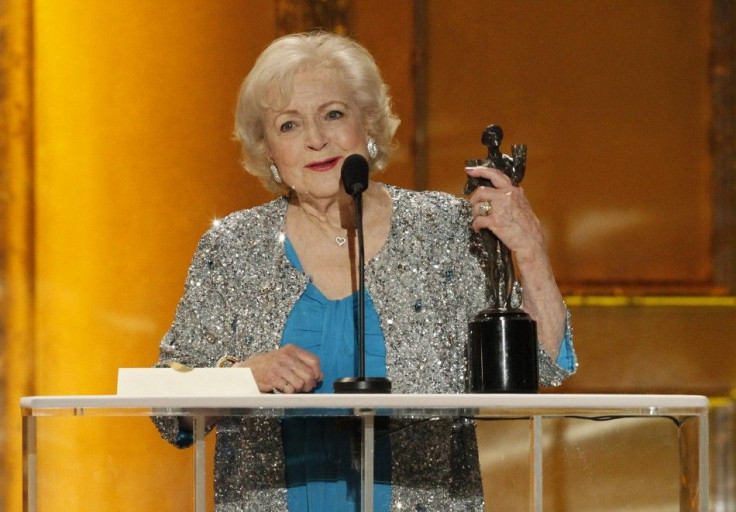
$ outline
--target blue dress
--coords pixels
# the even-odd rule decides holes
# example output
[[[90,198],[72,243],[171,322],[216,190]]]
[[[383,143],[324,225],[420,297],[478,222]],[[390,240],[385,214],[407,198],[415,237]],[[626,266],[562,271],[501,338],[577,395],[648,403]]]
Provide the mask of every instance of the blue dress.
[[[360,471],[353,463],[352,452],[356,430],[343,419],[305,418],[282,419],[282,432],[286,470],[287,497],[289,512],[358,511],[360,502]],[[302,295],[295,304],[285,324],[281,345],[293,344],[313,353],[319,358],[324,377],[313,393],[333,393],[333,382],[340,378],[358,375],[356,353],[359,292],[340,300],[329,300],[310,282]],[[386,377],[385,343],[378,315],[369,294],[366,291],[366,376]],[[386,431],[377,430],[375,445],[375,464],[374,511],[389,512],[391,498],[390,475],[390,442]],[[560,348],[557,363],[568,371],[574,371],[576,360],[568,332]],[[285,243],[286,257],[297,270],[303,270],[291,242],[286,238]]]
[[[357,434],[356,423],[350,423],[347,418],[300,418],[282,419],[282,433],[285,457],[288,506],[290,512],[358,511],[360,503],[360,468],[353,463],[352,452]],[[315,354],[319,359],[324,377],[313,393],[333,393],[333,382],[339,378],[358,376],[358,370],[356,357],[358,292],[341,300],[329,300],[310,282],[290,313],[285,326],[281,344],[294,344]],[[366,376],[386,377],[385,343],[378,316],[370,297],[366,291]],[[387,432],[377,429],[375,445],[375,463],[374,510],[382,512],[389,510],[391,497],[390,478],[390,447]],[[285,239],[286,256],[295,268],[303,270],[290,240]]]

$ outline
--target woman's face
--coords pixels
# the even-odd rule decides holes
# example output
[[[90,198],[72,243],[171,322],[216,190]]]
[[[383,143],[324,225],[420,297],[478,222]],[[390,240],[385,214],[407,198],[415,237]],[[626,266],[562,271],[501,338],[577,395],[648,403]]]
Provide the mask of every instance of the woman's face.
[[[264,115],[265,137],[269,150],[269,156],[278,168],[284,183],[302,196],[310,196],[316,199],[334,197],[343,192],[340,182],[341,165],[347,156],[357,153],[367,157],[367,136],[362,125],[362,116],[337,72],[329,69],[315,69],[300,72],[295,75],[291,100],[288,106],[282,110],[267,109]]]

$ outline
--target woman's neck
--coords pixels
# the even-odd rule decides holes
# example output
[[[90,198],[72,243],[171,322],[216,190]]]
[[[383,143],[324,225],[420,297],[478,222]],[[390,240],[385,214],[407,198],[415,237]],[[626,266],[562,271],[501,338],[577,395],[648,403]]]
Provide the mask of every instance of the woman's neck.
[[[355,224],[355,207],[353,198],[346,193],[341,192],[338,196],[322,199],[313,197],[308,194],[299,194],[293,191],[290,198],[290,204],[299,210],[299,215],[303,215],[311,221],[323,224],[335,230],[340,229],[352,229]],[[385,191],[381,184],[371,181],[363,196],[362,206],[364,219],[371,217],[374,209],[383,206]]]
[[[295,207],[298,215],[302,216],[310,222],[337,230],[343,230],[353,226],[354,213],[354,207],[352,198],[346,194],[341,194],[340,197],[321,200],[309,196],[305,197],[294,194],[290,200],[291,205]]]
[[[315,203],[311,201],[298,201],[298,198],[291,198],[291,202],[286,214],[286,233],[293,246],[305,273],[311,277],[316,287],[329,299],[344,298],[357,290],[358,239],[355,227],[353,200],[346,194],[343,200]],[[379,252],[386,242],[390,231],[392,207],[392,200],[385,187],[378,183],[373,183],[364,194],[363,200],[364,212],[363,218],[365,258],[368,262]]]

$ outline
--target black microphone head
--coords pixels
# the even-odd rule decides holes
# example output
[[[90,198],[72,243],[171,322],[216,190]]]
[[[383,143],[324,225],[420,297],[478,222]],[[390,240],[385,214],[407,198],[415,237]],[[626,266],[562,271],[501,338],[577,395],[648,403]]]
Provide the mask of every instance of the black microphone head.
[[[369,166],[367,161],[361,154],[352,154],[345,159],[341,169],[341,177],[345,190],[349,195],[354,196],[363,192],[368,188],[368,184]]]

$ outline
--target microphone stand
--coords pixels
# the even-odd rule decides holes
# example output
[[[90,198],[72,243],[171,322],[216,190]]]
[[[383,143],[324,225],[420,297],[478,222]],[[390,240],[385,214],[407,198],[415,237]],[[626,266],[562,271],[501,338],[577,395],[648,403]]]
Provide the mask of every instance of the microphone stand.
[[[365,365],[365,273],[364,250],[364,239],[362,213],[362,193],[353,195],[356,212],[356,219],[359,249],[359,320],[358,333],[359,365],[359,377],[365,379],[366,374]]]
[[[350,155],[343,164],[342,177],[346,192],[351,195],[354,201],[356,226],[358,236],[359,314],[358,339],[359,363],[359,377],[349,377],[336,380],[333,385],[335,393],[361,394],[370,393],[379,393],[383,394],[391,392],[391,382],[385,377],[365,377],[365,262],[364,235],[362,213],[362,193],[368,186],[368,164],[361,155]],[[374,451],[376,424],[375,411],[363,410],[357,413],[362,421],[360,431],[353,432],[353,463],[360,463],[361,485],[361,511],[373,511],[374,499]]]
[[[335,393],[391,393],[391,383],[389,379],[382,377],[366,377],[365,364],[365,282],[364,239],[362,215],[362,191],[354,191],[352,195],[356,213],[356,228],[358,236],[359,286],[359,314],[358,337],[359,363],[359,377],[352,377],[340,378],[334,382],[333,386]]]

